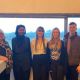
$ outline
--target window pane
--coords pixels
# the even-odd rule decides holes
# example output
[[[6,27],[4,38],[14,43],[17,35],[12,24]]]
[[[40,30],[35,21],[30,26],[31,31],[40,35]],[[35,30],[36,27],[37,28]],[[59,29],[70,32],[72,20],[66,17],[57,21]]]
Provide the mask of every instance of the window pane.
[[[51,35],[51,32],[54,27],[58,27],[60,29],[61,35],[61,40],[63,38],[64,34],[63,30],[64,32],[64,18],[0,18],[0,28],[5,32],[7,41],[10,43],[11,43],[11,39],[16,35],[14,33],[17,25],[20,24],[21,24],[25,25],[27,34],[27,36],[29,36],[31,40],[35,37],[35,33],[38,26],[40,26],[44,27],[45,31],[45,37],[49,39],[50,39]]]

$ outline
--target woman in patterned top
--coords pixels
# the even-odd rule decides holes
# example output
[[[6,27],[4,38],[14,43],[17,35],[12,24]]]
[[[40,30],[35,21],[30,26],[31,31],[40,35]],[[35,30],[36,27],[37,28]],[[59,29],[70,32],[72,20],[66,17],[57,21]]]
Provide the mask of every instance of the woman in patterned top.
[[[64,47],[64,44],[62,40],[60,40],[60,32],[58,28],[54,28],[52,32],[52,37],[50,41],[48,42],[47,49],[47,54],[50,54],[50,72],[52,80],[64,80],[64,71],[66,70],[67,62],[67,56],[66,51]]]
[[[11,56],[12,52],[9,45],[7,41],[5,41],[5,37],[3,32],[0,28],[0,54],[1,56],[5,56],[7,59],[6,64],[6,68],[0,75],[0,80],[10,80],[10,72],[12,64],[12,60]]]
[[[44,38],[44,28],[40,26],[40,27],[37,28],[36,34],[36,38],[32,40],[31,45],[32,52],[33,58],[33,80],[48,80],[48,55],[46,53],[47,41],[48,43],[47,39]]]

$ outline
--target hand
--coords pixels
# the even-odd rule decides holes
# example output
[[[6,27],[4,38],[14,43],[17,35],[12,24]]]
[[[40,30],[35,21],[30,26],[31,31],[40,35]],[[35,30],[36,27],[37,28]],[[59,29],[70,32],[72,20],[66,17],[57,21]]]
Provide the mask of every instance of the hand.
[[[0,56],[0,60],[2,61],[6,61],[7,63],[8,59],[8,58],[4,56]]]
[[[80,65],[78,65],[76,69],[79,74],[80,72]]]

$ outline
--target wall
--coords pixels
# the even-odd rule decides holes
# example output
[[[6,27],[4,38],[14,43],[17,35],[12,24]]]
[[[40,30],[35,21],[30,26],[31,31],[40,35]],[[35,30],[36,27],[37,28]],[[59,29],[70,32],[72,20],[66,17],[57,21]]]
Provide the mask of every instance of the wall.
[[[80,13],[80,0],[0,0],[0,13]]]

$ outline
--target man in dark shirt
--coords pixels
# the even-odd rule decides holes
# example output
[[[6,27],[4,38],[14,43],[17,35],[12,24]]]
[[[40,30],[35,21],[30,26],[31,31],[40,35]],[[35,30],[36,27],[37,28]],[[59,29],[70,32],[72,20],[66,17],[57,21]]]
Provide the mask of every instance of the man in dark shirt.
[[[69,25],[69,31],[65,36],[64,38],[65,42],[65,46],[67,50],[68,58],[68,64],[69,62],[67,69],[66,80],[78,80],[78,75],[77,68],[80,62],[80,38],[77,34],[76,29],[77,31],[77,24],[73,22],[72,21]]]

